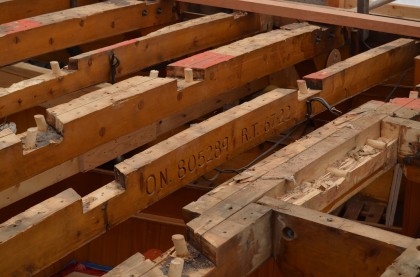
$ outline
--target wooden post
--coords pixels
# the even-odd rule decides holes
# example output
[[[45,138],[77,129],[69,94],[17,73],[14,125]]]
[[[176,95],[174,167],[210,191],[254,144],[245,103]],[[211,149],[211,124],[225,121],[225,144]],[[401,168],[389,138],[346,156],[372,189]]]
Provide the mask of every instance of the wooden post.
[[[159,73],[159,71],[157,70],[151,70],[149,76],[149,77],[156,78],[158,77]]]
[[[52,72],[54,75],[58,75],[58,76],[62,74],[59,64],[57,61],[51,61],[50,64],[52,71]]]
[[[176,234],[172,236],[172,241],[173,241],[177,257],[184,257],[189,256],[189,254],[184,236],[180,234]]]
[[[33,116],[36,122],[37,128],[39,132],[43,132],[47,131],[48,126],[45,119],[44,115],[38,114]]]
[[[185,80],[187,83],[193,82],[193,70],[190,68],[185,68],[184,70],[184,74]]]
[[[37,127],[32,127],[27,129],[27,134],[25,142],[25,145],[27,149],[31,149],[35,147],[36,143],[36,140],[38,129]]]
[[[307,94],[308,92],[308,90],[307,85],[305,80],[297,80],[297,84],[299,89],[299,92],[302,94]]]
[[[184,261],[182,258],[174,258],[171,262],[169,270],[168,277],[181,277],[183,269]]]
[[[414,91],[410,91],[409,96],[409,98],[418,98],[419,94],[419,91],[413,90]]]

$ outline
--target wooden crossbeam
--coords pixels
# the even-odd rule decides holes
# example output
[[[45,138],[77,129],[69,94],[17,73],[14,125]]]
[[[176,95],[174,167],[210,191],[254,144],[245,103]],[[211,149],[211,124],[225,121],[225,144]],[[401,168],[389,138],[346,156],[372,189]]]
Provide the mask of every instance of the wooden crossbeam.
[[[0,24],[1,24],[39,15],[54,12],[71,8],[71,1],[63,0],[50,1],[48,0],[0,0],[0,9],[2,12],[0,15]],[[100,2],[100,0],[77,0],[77,6],[82,6],[95,3]]]
[[[226,8],[260,13],[270,15],[303,20],[358,28],[415,37],[420,38],[420,22],[364,14],[353,13],[348,11],[327,7],[302,3],[294,3],[290,1],[268,0],[257,1],[253,0],[231,0],[227,1],[223,0],[212,1],[202,0],[180,0],[183,2],[221,7]]]
[[[50,144],[27,152],[22,156],[17,149],[23,146],[19,144],[2,149],[2,153],[14,149],[15,158],[7,161],[8,167],[22,168],[23,163],[26,170],[15,175],[13,171],[1,170],[3,177],[0,183],[3,189],[14,185],[21,181],[26,179],[73,158],[95,147],[153,123],[158,122],[163,118],[182,113],[182,111],[200,103],[204,97],[217,97],[226,92],[256,79],[290,66],[297,62],[310,58],[325,50],[326,46],[322,43],[305,47],[312,38],[314,33],[322,32],[319,27],[311,26],[305,26],[295,30],[277,30],[277,37],[270,33],[259,38],[270,37],[272,38],[262,43],[259,49],[249,52],[244,45],[241,53],[228,61],[221,61],[213,64],[207,68],[208,76],[216,76],[214,80],[205,80],[188,83],[171,79],[163,79],[152,81],[163,83],[161,88],[155,88],[155,93],[149,92],[146,100],[146,94],[148,83],[142,84],[135,84],[139,81],[149,79],[137,77],[86,95],[71,102],[48,110],[48,122],[64,134],[64,139],[57,138],[58,144]],[[117,117],[106,115],[101,123],[93,115],[104,114],[106,109],[119,109],[125,114],[133,118],[142,118],[137,120],[119,122]],[[274,52],[266,67],[262,67],[258,73],[254,71],[260,62],[259,58],[272,54]],[[276,51],[277,47],[293,45],[290,53],[296,53],[292,56]],[[239,68],[244,64],[250,67],[240,75],[236,74],[236,70],[230,69]],[[131,93],[118,96],[127,89],[131,89]],[[253,57],[252,63],[243,61],[248,57]],[[78,128],[86,128],[87,132],[80,133]],[[85,143],[73,144],[77,140]],[[293,36],[294,40],[284,40]],[[162,103],[160,99],[169,99]],[[127,111],[122,107],[130,107]],[[231,80],[227,82],[222,80]]]
[[[233,15],[220,13],[172,25],[137,39],[131,40],[76,56],[70,59],[70,70],[62,69],[61,75],[45,74],[26,81],[17,83],[3,90],[0,89],[0,118],[35,106],[47,101],[78,90],[87,87],[110,80],[111,70],[109,64],[109,60],[112,53],[121,61],[116,74],[117,78],[159,63],[232,41],[257,32],[260,28],[258,17],[254,15],[248,15],[237,18]],[[226,30],[220,34],[219,29]],[[160,49],[167,49],[163,53]]]
[[[104,38],[138,29],[175,21],[175,15],[172,10],[173,2],[169,1],[150,3],[128,0],[129,1],[113,0],[107,1],[67,10],[14,21],[0,25],[0,47],[9,54],[0,56],[0,66],[6,65],[38,55]],[[156,10],[160,8],[162,12],[157,14]],[[67,35],[77,33],[76,37]],[[96,32],[99,28],[102,32]]]

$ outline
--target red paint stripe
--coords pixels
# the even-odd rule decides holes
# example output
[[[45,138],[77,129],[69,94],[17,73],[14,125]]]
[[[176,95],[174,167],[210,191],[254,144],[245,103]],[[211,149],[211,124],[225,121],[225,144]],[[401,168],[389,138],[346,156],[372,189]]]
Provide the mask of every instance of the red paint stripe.
[[[0,25],[0,36],[2,35],[6,35],[23,31],[35,28],[44,25],[44,24],[38,21],[27,19],[21,19],[23,20],[19,20],[7,23]]]
[[[192,65],[198,62],[212,58],[212,53],[209,51],[208,51],[183,59],[169,65],[170,66],[176,67],[180,67],[191,68]]]
[[[210,59],[193,65],[193,68],[196,69],[205,69],[215,65],[229,60],[235,57],[230,55],[224,55],[218,54],[212,59]]]
[[[337,72],[333,72],[328,70],[323,70],[304,76],[304,79],[308,79],[321,80],[325,79],[336,74],[337,74]]]
[[[214,65],[231,59],[235,57],[235,56],[221,54],[209,51],[184,59],[173,63],[169,66],[178,67],[190,68],[199,69],[205,69]]]

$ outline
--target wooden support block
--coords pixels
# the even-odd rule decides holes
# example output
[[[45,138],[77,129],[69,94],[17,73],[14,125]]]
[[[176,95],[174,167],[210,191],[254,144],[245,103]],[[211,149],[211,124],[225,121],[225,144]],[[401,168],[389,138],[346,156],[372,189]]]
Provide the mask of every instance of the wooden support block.
[[[50,62],[51,70],[54,75],[61,76],[62,74],[59,64],[57,61],[52,61]]]
[[[182,275],[183,268],[184,264],[184,260],[181,258],[174,258],[171,262],[171,263],[169,268],[168,277],[181,277]]]
[[[172,25],[137,39],[127,41],[79,55],[70,59],[69,64],[69,70],[63,70],[62,76],[55,76],[51,74],[45,74],[33,79],[17,83],[0,94],[0,100],[3,104],[0,108],[0,118],[29,108],[44,102],[83,88],[108,81],[110,76],[109,55],[111,50],[118,57],[122,66],[118,68],[116,76],[117,78],[140,70],[149,66],[222,44],[254,33],[259,30],[259,24],[256,16],[250,15],[235,19],[233,15],[220,13]],[[148,47],[159,43],[160,47]],[[226,30],[222,33],[218,32],[220,29]],[[159,49],[167,49],[164,53]],[[148,5],[151,9],[155,4]],[[185,36],[185,39],[178,39]]]
[[[104,1],[90,5],[44,15],[23,19],[0,25],[0,47],[8,51],[8,55],[0,55],[0,65],[6,65],[35,56],[56,50],[78,45],[92,41],[131,31],[138,29],[171,22],[175,20],[175,16],[172,10],[173,2],[170,1],[151,3],[129,0],[127,1],[115,0]],[[59,34],[69,34],[77,32],[77,36],[68,36]],[[155,11],[160,8],[162,12],[157,15]],[[143,11],[146,11],[146,16],[142,16]],[[99,28],[102,32],[96,32]]]
[[[25,142],[25,148],[27,149],[31,149],[35,148],[36,142],[37,137],[38,129],[37,127],[30,127],[32,128],[28,128],[26,135]]]
[[[409,96],[409,98],[414,98],[414,99],[418,98],[419,94],[419,91],[410,91]]]
[[[184,70],[184,74],[185,82],[189,83],[193,82],[193,70],[190,68],[185,68]]]
[[[251,0],[226,1],[222,0],[215,0],[210,4],[213,6],[258,13],[269,15],[284,17],[317,22],[358,28],[409,36],[420,38],[420,23],[415,21],[411,21],[392,18],[380,17],[367,14],[363,14],[353,13],[346,11],[329,7],[323,7],[319,5],[313,5],[302,3],[295,3],[287,1],[281,1],[265,0],[261,1]],[[200,4],[208,4],[207,0],[182,0],[181,2]]]
[[[172,236],[172,241],[173,241],[177,257],[184,257],[189,256],[189,254],[184,236],[180,234],[176,234]]]
[[[394,3],[388,3],[388,4],[379,7],[370,11],[370,14],[379,15],[404,19],[411,20],[415,20],[419,21],[420,19],[420,10],[419,6],[415,5],[407,5],[407,3],[395,3],[398,1],[394,1]]]
[[[412,243],[386,270],[381,276],[382,277],[402,276],[413,277],[418,276],[419,272],[420,264],[420,239],[415,239]]]
[[[149,77],[156,78],[158,77],[159,73],[159,71],[157,70],[151,70],[149,76]]]
[[[273,253],[282,273],[288,276],[297,276],[295,274],[319,276],[377,276],[382,273],[389,264],[413,243],[413,239],[348,220],[286,203],[270,197],[264,197],[258,202],[273,208],[273,217],[274,221],[273,232]]]
[[[306,81],[304,80],[297,80],[297,83],[299,91],[302,94],[308,94],[308,89],[306,83]]]

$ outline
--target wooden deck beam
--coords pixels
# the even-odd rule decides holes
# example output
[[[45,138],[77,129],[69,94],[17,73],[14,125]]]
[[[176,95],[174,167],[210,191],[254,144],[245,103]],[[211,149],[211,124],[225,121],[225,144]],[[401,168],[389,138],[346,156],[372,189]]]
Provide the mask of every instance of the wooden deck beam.
[[[212,79],[188,83],[171,79],[159,79],[151,82],[162,82],[162,88],[155,87],[156,92],[141,93],[147,91],[148,81],[144,84],[136,84],[142,80],[149,80],[145,77],[136,77],[91,93],[67,103],[48,110],[48,120],[50,124],[59,130],[64,137],[56,140],[61,143],[52,144],[17,155],[7,162],[7,167],[17,166],[15,168],[25,168],[24,172],[17,174],[6,169],[1,170],[3,177],[0,181],[1,187],[4,189],[82,154],[93,148],[151,124],[156,124],[164,118],[181,114],[183,110],[190,108],[201,103],[203,98],[214,98],[254,80],[292,65],[298,62],[312,57],[325,50],[323,43],[315,46],[305,47],[303,53],[301,49],[311,41],[314,33],[323,32],[319,27],[311,26],[305,26],[295,30],[279,30],[276,37],[272,34],[263,34],[258,36],[262,43],[256,50],[250,52],[246,47],[249,39],[244,39],[242,48],[238,47],[236,51],[243,51],[230,60],[214,62],[205,72],[210,76],[216,76]],[[104,114],[106,109],[111,110],[120,110],[131,118],[140,118],[140,120],[122,121],[117,117],[105,115],[102,121],[97,121],[95,115]],[[286,47],[293,44],[294,50],[289,53],[295,53],[293,57],[276,52],[277,47]],[[266,67],[261,67],[260,72],[254,72],[260,63],[260,59],[272,55]],[[249,68],[244,71],[240,70],[246,57],[253,57],[252,63],[245,63]],[[128,89],[132,92],[119,97],[120,92]],[[86,132],[79,133],[80,128],[86,128]],[[74,145],[74,141],[85,141]],[[264,37],[272,37],[264,42]],[[163,103],[159,99],[169,99]],[[10,150],[3,147],[2,152]],[[294,38],[294,40],[285,40],[285,38]],[[14,147],[23,147],[17,143]],[[340,44],[341,40],[334,42]],[[236,73],[242,72],[242,76]],[[127,111],[124,107],[130,107]],[[54,149],[54,153],[49,150]]]
[[[0,118],[38,105],[47,101],[96,84],[109,81],[111,74],[109,63],[110,55],[114,54],[121,62],[116,72],[116,79],[121,77],[167,60],[174,59],[226,43],[258,32],[260,28],[258,17],[253,15],[244,16],[237,18],[233,15],[224,14],[220,13],[172,25],[137,39],[127,41],[79,55],[71,58],[69,69],[62,69],[62,74],[58,76],[51,74],[45,74],[13,85],[0,91]],[[226,30],[220,34],[219,29]],[[163,51],[160,49],[168,49]]]
[[[0,0],[0,9],[2,12],[0,15],[0,24],[14,21],[25,18],[37,16],[43,14],[55,12],[71,8],[71,1],[65,0],[58,0],[54,1],[44,0]],[[77,0],[77,6],[82,6],[100,2],[100,0]]]
[[[149,3],[130,0],[126,1],[116,0],[107,1],[54,13],[23,19],[0,25],[0,47],[9,54],[0,56],[0,66],[6,65],[49,52],[85,43],[123,33],[160,24],[173,22],[175,19],[175,15],[172,9],[174,3],[170,1],[164,1],[153,3]],[[156,11],[159,7],[162,12],[158,14]],[[69,35],[78,33],[76,36]],[[101,29],[101,33],[96,31]]]
[[[390,33],[420,38],[420,22],[378,16],[365,14],[361,14],[334,8],[302,3],[295,3],[291,1],[265,0],[215,0],[210,2],[206,0],[179,0],[183,2],[206,5],[210,5],[219,7],[265,14],[270,15],[303,20],[331,24],[383,32]]]

